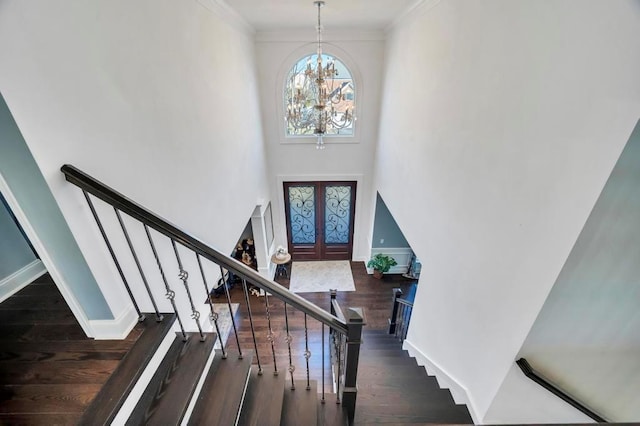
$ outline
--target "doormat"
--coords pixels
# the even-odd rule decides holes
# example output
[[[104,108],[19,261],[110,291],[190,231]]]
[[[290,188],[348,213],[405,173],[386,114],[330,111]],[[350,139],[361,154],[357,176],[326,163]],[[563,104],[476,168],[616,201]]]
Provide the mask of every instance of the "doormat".
[[[296,293],[317,292],[329,292],[332,288],[341,291],[355,291],[355,286],[349,261],[293,261],[292,267],[289,290]]]
[[[213,306],[214,312],[218,313],[218,326],[220,330],[220,334],[224,343],[225,341],[225,346],[231,332],[233,332],[232,321],[232,317],[235,317],[239,307],[239,303],[232,303],[231,306],[233,314],[234,315],[230,315],[228,303],[214,303]],[[216,338],[214,349],[220,349],[220,339]],[[238,321],[236,318],[236,327],[238,327]],[[212,322],[214,332],[215,331],[215,327]]]

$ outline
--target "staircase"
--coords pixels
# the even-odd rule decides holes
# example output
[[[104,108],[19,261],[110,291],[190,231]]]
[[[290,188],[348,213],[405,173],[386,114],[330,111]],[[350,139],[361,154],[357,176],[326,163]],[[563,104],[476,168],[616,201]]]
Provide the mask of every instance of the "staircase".
[[[358,376],[358,400],[356,408],[355,424],[363,425],[391,423],[395,425],[436,423],[441,424],[453,423],[458,424],[473,424],[472,419],[465,405],[456,404],[448,389],[441,389],[435,377],[428,375],[425,369],[417,364],[415,358],[410,357],[406,350],[402,350],[402,343],[394,336],[382,330],[368,330],[363,333],[363,342],[360,354]]]
[[[226,359],[220,350],[212,350],[217,335],[208,332],[205,341],[201,342],[199,333],[187,333],[186,340],[178,333],[152,377],[130,413],[118,413],[151,358],[149,352],[150,347],[159,347],[164,336],[157,331],[166,328],[175,320],[175,316],[167,316],[162,327],[156,324],[151,314],[146,314],[145,323],[147,327],[131,350],[85,412],[79,424],[84,425],[108,425],[113,423],[132,425],[169,425],[186,424],[201,425],[320,425],[335,426],[348,424],[346,413],[336,402],[335,394],[326,394],[324,403],[316,380],[295,380],[293,389],[286,371],[276,375],[269,366],[259,373],[252,351],[245,352],[241,358],[237,351],[228,350]],[[202,375],[204,382],[198,390]]]
[[[240,358],[237,351],[228,351],[225,359],[220,350],[212,350],[216,335],[208,333],[203,343],[197,333],[187,333],[187,341],[178,333],[151,380],[126,421],[126,425],[175,425],[179,424],[206,425],[348,425],[348,419],[341,405],[336,404],[336,394],[322,395],[315,380],[295,380],[293,390],[286,371],[274,376],[273,369],[266,367],[260,375],[251,350]],[[403,350],[398,339],[382,330],[369,330],[364,333],[359,367],[358,402],[356,408],[355,425],[380,424],[473,423],[466,406],[455,403],[449,391],[439,387],[435,378],[430,376]],[[174,321],[175,317],[167,315],[162,326],[147,318],[148,327],[85,413],[80,425],[111,424],[133,385],[140,376],[150,358],[149,347],[158,347],[164,336],[158,333]],[[202,375],[205,379],[200,390],[196,393]],[[214,360],[207,365],[212,352]]]
[[[380,332],[369,332],[363,340],[364,310],[357,307],[341,308],[332,289],[330,313],[192,236],[99,181],[72,166],[64,165],[62,170],[67,180],[80,188],[139,319],[146,326],[141,336],[82,417],[80,424],[174,425],[179,424],[236,425],[332,425],[381,423],[472,422],[465,407],[456,406],[448,391],[439,389],[437,382],[403,352],[397,339]],[[240,292],[247,308],[240,324],[231,317],[234,338],[230,349],[220,336],[219,312],[214,309],[209,282],[218,282],[217,270],[222,278],[232,273],[241,280]],[[251,285],[263,291],[264,311],[253,314],[248,289]],[[286,356],[288,366],[275,375],[276,358]],[[124,252],[114,250],[113,238],[126,242]],[[223,284],[227,305],[231,313],[231,291]],[[240,340],[238,329],[250,330],[250,335]],[[325,382],[334,386],[335,394],[327,394]],[[367,379],[358,382],[358,369]],[[312,352],[317,369],[310,368]],[[402,315],[401,324],[408,322],[408,315]],[[365,344],[360,364],[361,345],[364,339]],[[152,312],[142,313],[152,307]]]

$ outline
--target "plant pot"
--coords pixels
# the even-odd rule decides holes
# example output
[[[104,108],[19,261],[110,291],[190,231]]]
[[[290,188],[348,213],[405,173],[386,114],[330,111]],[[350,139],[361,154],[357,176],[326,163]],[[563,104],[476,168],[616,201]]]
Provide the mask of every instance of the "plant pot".
[[[373,272],[373,277],[378,279],[382,279],[383,276],[383,272],[377,269],[374,269]]]

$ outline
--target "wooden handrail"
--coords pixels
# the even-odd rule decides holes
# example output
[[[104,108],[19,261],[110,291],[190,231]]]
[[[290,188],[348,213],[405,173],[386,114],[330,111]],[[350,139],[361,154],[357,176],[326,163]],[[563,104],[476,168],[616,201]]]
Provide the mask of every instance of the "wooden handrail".
[[[516,363],[525,375],[527,377],[557,396],[597,422],[609,423],[606,419],[587,407],[582,403],[578,401],[548,379],[534,369],[525,358],[521,358],[516,361]]]
[[[348,326],[344,319],[339,318],[274,282],[267,279],[251,268],[211,247],[200,240],[190,235],[171,223],[101,182],[71,165],[66,164],[60,168],[67,181],[109,204],[160,233],[195,252],[205,258],[219,265],[280,299],[339,332],[348,334]]]

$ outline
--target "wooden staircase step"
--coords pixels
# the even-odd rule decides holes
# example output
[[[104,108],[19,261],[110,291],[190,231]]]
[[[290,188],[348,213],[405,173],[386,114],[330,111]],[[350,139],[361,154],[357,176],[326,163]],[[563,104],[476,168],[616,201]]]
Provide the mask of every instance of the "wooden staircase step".
[[[394,341],[384,340],[371,340],[365,339],[362,346],[363,348],[380,349],[389,349],[402,350],[402,344],[398,342]]]
[[[397,393],[403,395],[411,394],[417,396],[429,397],[435,393],[442,393],[447,394],[450,401],[453,402],[453,398],[450,396],[450,392],[446,389],[439,387],[437,380],[429,375],[429,379],[421,379],[418,381],[392,380],[373,382],[366,380],[361,380],[358,385],[359,392],[359,396],[369,393],[376,395],[381,395],[393,393]]]
[[[411,357],[404,356],[378,356],[374,357],[370,356],[367,357],[363,356],[360,359],[359,365],[359,369],[363,366],[378,366],[382,365],[386,366],[403,365],[414,365],[423,369],[425,368],[418,366],[414,359],[411,359]]]
[[[418,366],[415,362],[411,363],[405,362],[407,363],[391,363],[387,364],[375,363],[363,363],[358,366],[358,376],[366,375],[380,377],[397,377],[410,378],[414,377],[417,379],[421,379],[424,377],[430,377],[423,367]]]
[[[330,395],[326,395],[324,404],[319,398],[317,403],[318,409],[318,413],[317,426],[343,426],[348,424],[348,416],[342,405],[336,403],[336,397],[334,393]]]
[[[279,425],[281,420],[285,383],[285,372],[274,376],[273,369],[265,369],[262,375],[259,375],[256,365],[252,369],[243,404],[242,411],[238,425],[245,426]]]
[[[412,358],[407,351],[403,350],[399,348],[386,348],[382,349],[378,348],[365,348],[364,345],[361,349],[361,359],[370,359],[373,357],[383,357],[387,356],[392,357],[400,357],[408,359]]]
[[[285,426],[316,425],[318,412],[317,405],[318,400],[317,385],[317,381],[310,381],[310,389],[306,390],[306,381],[302,380],[294,381],[295,385],[295,391],[287,387],[284,392],[284,396],[282,408],[282,417],[280,425]]]
[[[117,367],[83,414],[79,422],[80,425],[106,425],[110,424],[132,389],[166,335],[171,329],[175,320],[175,314],[165,314],[162,322],[155,322],[155,314],[146,313],[144,321],[136,326],[133,332],[140,332],[135,329],[142,328],[142,332],[134,345],[122,359]]]
[[[227,358],[223,359],[220,351],[216,351],[216,356],[212,365],[208,372],[202,389],[198,397],[197,402],[187,424],[194,425],[219,425],[223,426],[234,425],[239,415],[246,388],[254,352],[249,351],[243,354],[243,358],[239,360],[237,352],[229,351]]]
[[[465,406],[455,406],[424,409],[420,406],[400,407],[382,405],[363,406],[356,410],[355,425],[390,424],[474,424]]]
[[[126,425],[138,425],[142,424],[151,425],[179,424],[183,417],[207,361],[211,353],[216,337],[215,333],[207,333],[205,341],[201,343],[199,333],[188,333],[186,343],[182,339],[182,335],[178,334],[139,401],[136,407],[128,420]]]
[[[413,392],[398,392],[397,388],[393,388],[382,386],[363,388],[358,394],[357,405],[365,407],[373,405],[404,406],[421,406],[434,407],[444,405],[456,405],[450,393],[447,389],[442,389],[434,387],[423,387]],[[407,386],[407,389],[412,390],[414,386]]]

